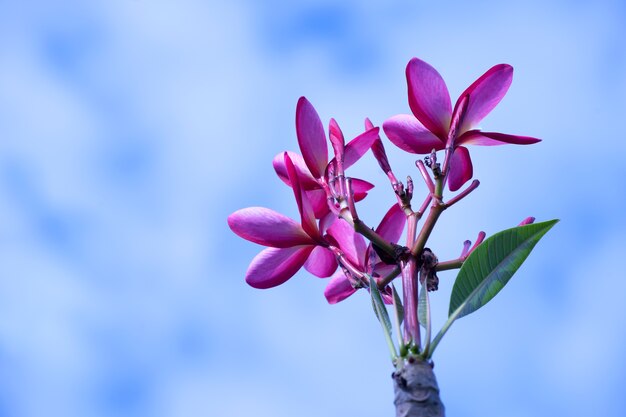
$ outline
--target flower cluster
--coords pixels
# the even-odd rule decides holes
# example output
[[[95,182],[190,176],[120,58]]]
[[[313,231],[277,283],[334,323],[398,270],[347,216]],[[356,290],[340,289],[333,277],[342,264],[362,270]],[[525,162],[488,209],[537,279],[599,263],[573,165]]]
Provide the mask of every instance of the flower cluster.
[[[432,169],[432,177],[420,160],[417,164],[428,188],[425,201],[417,211],[412,210],[413,182],[409,176],[405,186],[395,178],[377,128],[366,118],[365,131],[346,144],[336,120],[330,119],[327,137],[320,117],[309,101],[302,96],[297,102],[295,126],[300,152],[280,152],[272,162],[278,177],[293,191],[300,217],[298,222],[268,208],[254,207],[239,210],[227,217],[229,226],[240,237],[266,247],[252,261],[246,274],[246,282],[256,288],[270,288],[284,283],[303,267],[313,275],[330,279],[324,293],[329,303],[342,301],[360,288],[368,288],[373,277],[387,302],[391,302],[391,291],[386,285],[396,276],[401,274],[407,308],[414,304],[416,278],[422,265],[420,261],[425,242],[439,213],[466,195],[478,185],[478,181],[446,203],[442,196],[442,185],[452,192],[457,191],[473,177],[473,169],[467,145],[531,144],[540,141],[536,138],[481,131],[476,126],[500,102],[511,84],[513,68],[505,64],[495,65],[462,92],[453,109],[446,85],[441,76],[433,67],[414,57],[406,68],[409,105],[412,115],[402,114],[391,117],[383,123],[384,133],[395,146],[411,153],[428,155],[427,165]],[[366,181],[346,176],[345,171],[370,150],[390,181],[397,199],[376,228],[370,228],[357,216],[356,203],[364,199],[374,185]],[[429,223],[417,234],[417,222],[430,205]],[[397,244],[408,223],[406,247]],[[467,241],[460,259],[465,259],[473,248]],[[443,164],[436,164],[436,151],[444,151]],[[328,141],[333,149],[333,157],[329,158]]]
[[[268,247],[253,259],[246,275],[246,282],[256,288],[269,288],[282,284],[294,275],[302,266],[312,274],[322,278],[331,276],[341,265],[341,273],[333,276],[328,287],[327,296],[329,302],[334,303],[349,296],[362,284],[364,273],[377,274],[389,268],[378,260],[369,245],[366,249],[365,240],[346,221],[335,221],[342,208],[339,204],[329,203],[329,196],[342,194],[348,199],[347,192],[342,190],[346,184],[338,184],[337,172],[347,169],[370,149],[375,140],[379,140],[379,128],[372,127],[345,145],[343,135],[335,119],[330,121],[330,135],[336,157],[328,161],[328,149],[323,126],[318,114],[306,98],[301,97],[296,108],[296,129],[301,155],[294,152],[283,152],[274,158],[274,168],[279,177],[293,190],[300,215],[300,223],[267,208],[253,207],[236,211],[228,217],[228,224],[233,231],[245,239]],[[395,204],[382,221],[378,231],[390,241],[397,241],[404,227],[405,217]],[[349,198],[354,201],[362,200],[373,185],[365,181],[350,179],[351,192]]]
[[[500,64],[493,67],[480,77],[463,92],[452,110],[450,96],[443,78],[433,67],[417,58],[413,58],[406,67],[406,74],[408,89],[409,105],[413,115],[399,114],[384,122],[383,128],[390,141],[405,151],[418,154],[429,154],[433,150],[451,149],[449,180],[450,191],[456,191],[473,176],[473,168],[469,153],[465,145],[480,145],[489,146],[507,144],[531,144],[541,141],[535,138],[491,132],[484,132],[476,128],[483,118],[499,103],[506,93],[512,81],[513,69],[510,65]]]

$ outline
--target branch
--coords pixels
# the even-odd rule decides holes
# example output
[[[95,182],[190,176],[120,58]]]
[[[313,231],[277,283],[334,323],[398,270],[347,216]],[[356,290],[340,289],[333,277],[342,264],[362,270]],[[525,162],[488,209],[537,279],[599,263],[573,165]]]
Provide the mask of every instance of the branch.
[[[439,389],[433,369],[432,363],[418,360],[413,357],[409,357],[406,364],[400,370],[393,373],[392,377],[394,381],[394,392],[395,394],[394,403],[396,407],[396,417],[445,417],[445,408],[441,401],[439,394]]]

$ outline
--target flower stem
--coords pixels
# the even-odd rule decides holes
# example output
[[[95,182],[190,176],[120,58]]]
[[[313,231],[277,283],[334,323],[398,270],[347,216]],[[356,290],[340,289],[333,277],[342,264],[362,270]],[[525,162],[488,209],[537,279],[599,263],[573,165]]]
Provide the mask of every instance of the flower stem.
[[[412,339],[414,344],[421,349],[420,330],[418,311],[418,298],[417,294],[418,288],[418,271],[417,260],[414,256],[402,264],[402,279],[403,295],[405,306],[405,340],[407,343]],[[407,217],[407,246],[412,246],[415,241],[418,217],[414,214]]]
[[[465,258],[458,258],[453,260],[441,262],[437,264],[436,270],[437,272],[442,271],[454,269],[458,269],[463,265],[464,259]]]
[[[468,195],[480,185],[480,184],[479,180],[474,180],[466,189],[452,198],[446,203],[446,207],[449,207],[456,203]]]
[[[387,285],[395,278],[400,274],[401,270],[399,266],[396,266],[388,275],[378,281],[378,289],[382,289]]]
[[[391,243],[382,238],[380,235],[366,225],[359,219],[354,219],[354,225],[355,231],[359,233],[365,237],[384,251],[391,256],[395,256],[395,250]]]
[[[446,206],[439,201],[435,197],[435,200],[431,206],[429,213],[427,217],[417,238],[413,244],[411,248],[411,254],[415,257],[419,256],[423,250],[428,239],[441,213],[445,210]]]

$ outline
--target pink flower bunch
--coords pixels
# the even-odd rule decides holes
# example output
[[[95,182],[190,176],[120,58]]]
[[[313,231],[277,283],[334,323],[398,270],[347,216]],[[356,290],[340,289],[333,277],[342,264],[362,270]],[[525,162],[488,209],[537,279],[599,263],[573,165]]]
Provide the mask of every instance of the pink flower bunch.
[[[422,161],[416,161],[428,189],[425,201],[417,211],[412,210],[413,182],[409,176],[405,187],[393,174],[377,128],[366,118],[364,132],[346,144],[341,129],[334,119],[329,120],[328,139],[318,113],[306,98],[302,97],[297,102],[295,126],[300,153],[280,152],[273,160],[273,166],[280,179],[292,189],[300,216],[299,223],[268,208],[254,207],[238,210],[228,217],[228,225],[240,237],[266,247],[252,261],[246,273],[246,282],[256,288],[270,288],[284,283],[303,267],[315,276],[331,279],[324,293],[329,303],[342,301],[359,289],[376,281],[386,302],[391,302],[391,293],[387,285],[395,276],[402,274],[404,301],[408,310],[405,323],[409,340],[419,339],[419,326],[417,318],[417,274],[430,274],[428,280],[435,280],[434,271],[422,271],[424,245],[440,213],[467,195],[478,186],[478,181],[446,202],[442,199],[442,189],[446,182],[450,191],[458,191],[474,174],[467,145],[533,144],[540,140],[535,138],[482,131],[476,126],[501,101],[511,84],[513,71],[511,66],[503,64],[492,67],[465,90],[452,108],[449,92],[442,77],[433,67],[414,57],[406,67],[409,105],[413,115],[402,114],[391,117],[383,123],[383,129],[390,141],[401,149],[412,153],[430,155],[426,161],[432,172],[432,178]],[[345,172],[370,149],[390,181],[397,200],[375,229],[366,226],[357,214],[356,203],[364,199],[373,186],[370,182],[346,176]],[[442,263],[441,269],[456,268],[485,237],[482,232],[473,248],[467,240],[459,259]],[[417,234],[417,223],[430,205],[429,216],[421,231]],[[396,245],[407,224],[407,247]],[[444,151],[443,165],[436,163],[436,151]],[[329,159],[328,140],[335,155]]]
[[[445,81],[433,67],[418,58],[413,58],[408,64],[406,70],[409,104],[413,115],[402,114],[394,116],[384,122],[383,128],[390,141],[405,151],[418,154],[430,154],[433,149],[438,151],[448,148],[452,151],[450,158],[448,185],[451,191],[456,191],[473,176],[473,168],[468,149],[464,145],[478,145],[489,146],[507,144],[527,145],[539,142],[537,138],[482,131],[476,128],[480,122],[501,100],[507,92],[512,81],[513,69],[510,65],[504,64],[495,65],[468,87],[461,95],[452,110],[450,97]]]
[[[353,164],[370,149],[375,140],[379,140],[379,128],[371,126],[362,134],[345,145],[342,131],[334,119],[330,120],[329,135],[336,156],[329,161],[326,138],[321,120],[314,108],[306,98],[300,97],[296,110],[296,130],[299,145],[302,155],[292,152],[283,152],[274,158],[273,165],[280,179],[292,188],[300,214],[300,223],[270,209],[259,207],[253,207],[239,210],[229,216],[227,221],[232,231],[244,239],[266,246],[252,261],[246,275],[246,282],[256,288],[270,288],[284,283],[303,267],[312,274],[321,277],[330,277],[341,264],[341,271],[332,278],[327,293],[328,301],[333,303],[345,298],[367,283],[364,274],[369,273],[378,276],[380,272],[388,269],[368,245],[367,249],[363,237],[355,232],[353,226],[346,221],[335,221],[342,209],[340,204],[329,203],[329,199],[342,200],[351,204],[364,198],[373,185],[359,179],[350,179],[350,192],[345,188],[346,182],[340,183],[343,171]],[[385,217],[379,228],[380,233],[391,242],[398,241],[406,220],[401,210],[396,205]]]

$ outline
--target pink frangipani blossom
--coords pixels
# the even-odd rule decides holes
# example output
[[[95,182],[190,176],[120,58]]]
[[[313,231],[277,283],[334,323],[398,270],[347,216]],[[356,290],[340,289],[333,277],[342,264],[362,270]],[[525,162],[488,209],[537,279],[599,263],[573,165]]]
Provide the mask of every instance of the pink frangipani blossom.
[[[376,278],[386,275],[396,266],[383,263],[374,250],[371,243],[366,245],[364,238],[359,234],[345,221],[336,221],[329,231],[329,235],[334,239],[350,262],[359,270]],[[398,204],[394,204],[384,217],[376,231],[381,237],[390,242],[396,243],[400,237],[406,223],[406,215]],[[324,294],[330,304],[338,303],[353,294],[357,290],[352,283],[356,280],[349,274],[339,269],[332,277],[325,290]],[[383,293],[384,298],[389,301],[389,291]]]
[[[394,116],[384,122],[383,128],[390,141],[405,151],[418,154],[427,154],[434,150],[452,149],[452,154],[449,163],[448,185],[451,191],[456,191],[473,176],[473,168],[468,149],[464,145],[480,145],[489,146],[507,144],[525,145],[540,142],[537,138],[482,131],[477,128],[481,120],[499,103],[506,93],[512,81],[513,69],[510,65],[500,64],[493,67],[480,77],[463,92],[452,109],[450,97],[447,87],[442,77],[433,67],[417,58],[413,58],[408,64],[406,70],[409,104],[413,115],[402,114]]]
[[[233,232],[245,239],[268,247],[260,252],[251,262],[245,277],[247,283],[253,287],[263,289],[274,287],[282,284],[290,278],[303,266],[311,273],[319,277],[330,277],[337,268],[336,256],[329,248],[329,243],[324,234],[326,227],[323,220],[317,222],[310,202],[300,183],[295,167],[288,154],[284,153],[284,162],[289,180],[295,195],[301,219],[300,223],[270,209],[258,207],[247,208],[236,211],[228,217],[228,224]]]
[[[327,195],[322,185],[328,181],[328,168],[335,160],[328,160],[328,148],[323,125],[319,116],[312,104],[304,97],[300,97],[297,104],[296,113],[296,130],[299,146],[302,156],[293,152],[287,152],[293,163],[302,188],[311,202],[316,218],[320,219],[329,213]],[[379,127],[372,127],[348,143],[343,150],[343,169],[350,167],[369,150],[378,136]],[[352,183],[355,201],[359,201],[366,197],[368,191],[373,188],[373,184],[359,179],[352,179]],[[279,153],[273,160],[273,166],[280,179],[288,185],[292,186],[285,164],[283,154]],[[343,134],[335,120],[331,119],[329,128],[331,137],[343,142]]]

